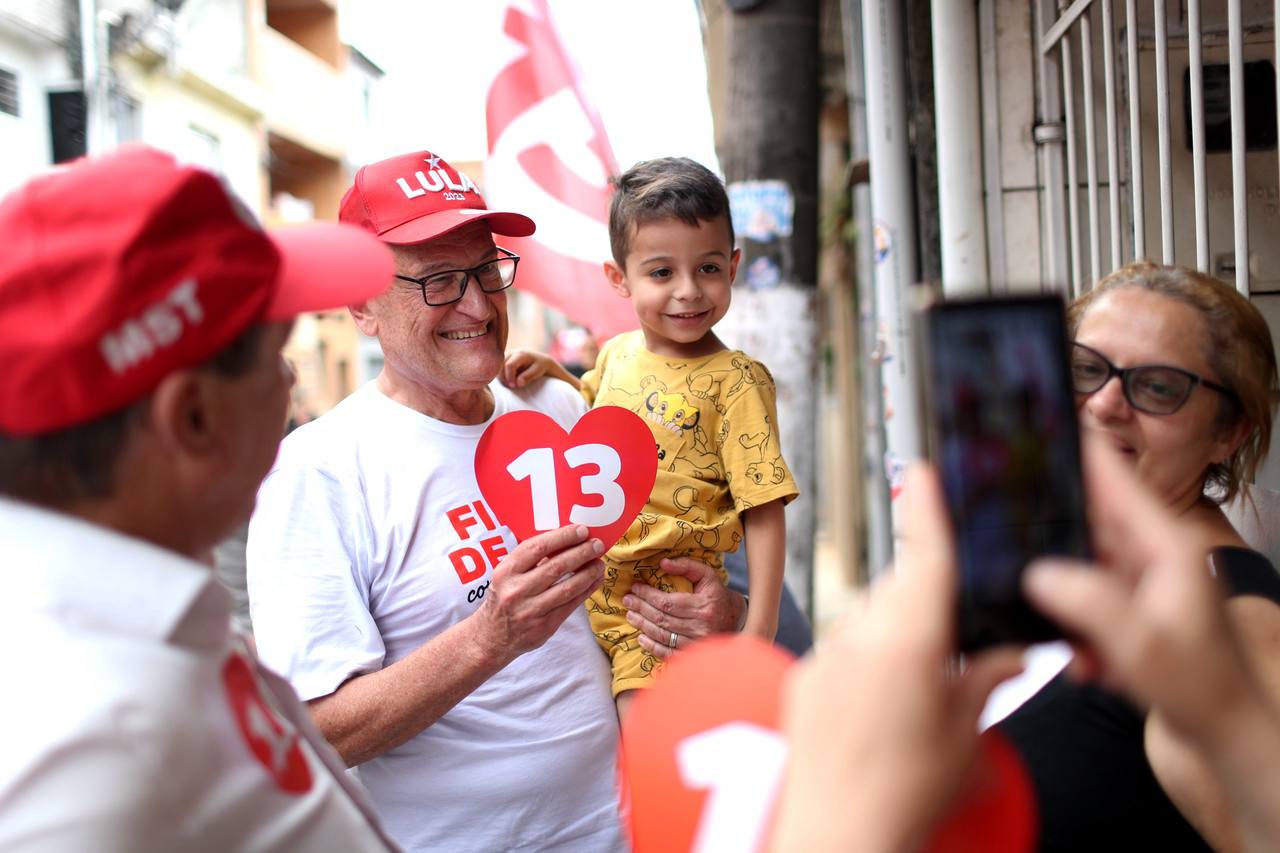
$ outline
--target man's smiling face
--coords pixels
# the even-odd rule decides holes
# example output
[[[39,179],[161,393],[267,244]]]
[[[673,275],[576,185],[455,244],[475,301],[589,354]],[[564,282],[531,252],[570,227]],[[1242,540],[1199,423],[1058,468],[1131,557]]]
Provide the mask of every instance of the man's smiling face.
[[[376,322],[376,334],[383,350],[387,369],[401,381],[415,386],[415,393],[443,401],[483,389],[497,376],[503,364],[508,325],[506,292],[484,293],[472,277],[460,301],[437,307],[426,306],[419,286],[398,279],[387,292],[368,303],[368,312]],[[486,222],[477,222],[418,245],[392,246],[398,274],[422,279],[442,271],[473,268],[500,256]]]

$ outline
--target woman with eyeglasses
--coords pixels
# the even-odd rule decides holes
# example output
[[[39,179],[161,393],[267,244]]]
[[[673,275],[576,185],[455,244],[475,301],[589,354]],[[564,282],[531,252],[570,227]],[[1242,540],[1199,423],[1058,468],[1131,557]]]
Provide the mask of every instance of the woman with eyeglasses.
[[[1271,695],[1280,697],[1280,578],[1264,556],[1248,548],[1219,508],[1251,480],[1268,449],[1277,394],[1277,366],[1270,333],[1261,313],[1230,286],[1190,269],[1138,262],[1111,273],[1067,309],[1072,338],[1071,370],[1082,431],[1102,437],[1131,461],[1140,478],[1205,545],[1206,571],[1218,576],[1239,641]],[[1020,751],[1031,774],[1041,813],[1041,850],[1228,850],[1239,846],[1228,801],[1210,781],[1210,774],[1162,721],[1159,708],[1144,712],[1099,685],[1078,683],[1062,673],[998,726]]]

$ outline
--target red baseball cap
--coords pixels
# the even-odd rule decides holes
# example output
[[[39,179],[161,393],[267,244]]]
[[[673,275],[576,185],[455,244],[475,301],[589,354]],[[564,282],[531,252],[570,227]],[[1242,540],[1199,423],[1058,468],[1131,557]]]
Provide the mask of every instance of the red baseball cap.
[[[38,435],[90,421],[143,398],[170,372],[204,363],[251,325],[362,302],[384,291],[391,283],[395,265],[386,247],[354,227],[316,223],[264,232],[211,172],[179,164],[167,153],[133,144],[101,157],[84,159],[31,180],[0,202],[0,366],[0,430],[11,435]]]
[[[357,225],[377,235],[384,242],[396,245],[416,244],[432,239],[476,220],[486,220],[494,233],[505,236],[524,237],[531,235],[537,227],[530,218],[518,213],[489,210],[474,183],[469,177],[429,151],[420,151],[383,160],[360,168],[340,205],[339,221]]]

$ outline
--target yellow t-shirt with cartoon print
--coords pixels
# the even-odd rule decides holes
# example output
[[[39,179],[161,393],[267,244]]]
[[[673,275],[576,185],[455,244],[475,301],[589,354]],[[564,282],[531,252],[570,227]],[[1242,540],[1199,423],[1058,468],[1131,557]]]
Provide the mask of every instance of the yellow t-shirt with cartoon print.
[[[798,495],[797,486],[782,456],[777,427],[775,384],[766,366],[737,350],[725,350],[694,360],[669,359],[646,350],[640,330],[615,337],[603,347],[594,369],[582,376],[582,393],[590,406],[618,405],[640,415],[649,426],[658,449],[658,473],[647,504],[625,534],[606,555],[606,582],[587,604],[599,642],[614,657],[620,645],[638,648],[629,634],[621,599],[636,577],[661,589],[689,589],[659,570],[661,558],[686,555],[721,570],[723,553],[737,549],[743,537],[741,511],[776,500],[787,502]],[[615,694],[618,690],[618,666],[615,656]]]

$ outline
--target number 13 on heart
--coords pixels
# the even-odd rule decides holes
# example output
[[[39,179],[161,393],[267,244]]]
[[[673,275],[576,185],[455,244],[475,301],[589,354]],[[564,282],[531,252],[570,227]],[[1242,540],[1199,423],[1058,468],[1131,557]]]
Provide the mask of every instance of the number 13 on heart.
[[[584,496],[597,495],[602,499],[598,506],[586,506],[575,503],[570,509],[568,522],[592,527],[610,525],[621,517],[625,504],[625,493],[617,481],[621,468],[621,459],[616,450],[608,445],[594,443],[571,446],[564,451],[564,458],[571,470],[594,464],[598,472],[583,474],[580,479],[580,488]],[[526,450],[506,467],[508,472],[515,481],[529,480],[534,516],[534,527],[539,531],[558,529],[563,523],[560,517],[555,466],[555,451],[548,447],[534,447]]]
[[[648,498],[657,474],[657,454],[654,436],[645,421],[631,411],[616,406],[602,406],[584,413],[569,431],[540,411],[522,410],[502,414],[486,428],[477,446],[475,461],[476,481],[487,504],[520,541],[569,523],[583,525],[608,548],[622,536],[640,512]]]

